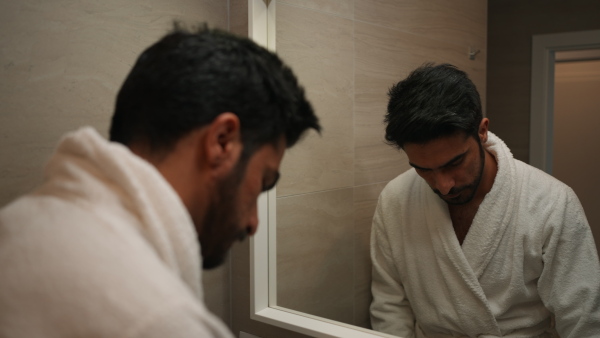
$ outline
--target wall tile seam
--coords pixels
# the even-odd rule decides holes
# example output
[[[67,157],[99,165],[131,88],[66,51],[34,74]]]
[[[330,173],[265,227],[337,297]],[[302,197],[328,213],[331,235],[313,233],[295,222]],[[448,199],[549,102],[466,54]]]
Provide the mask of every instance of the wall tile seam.
[[[357,171],[356,173],[357,156],[356,152],[357,146],[357,117],[356,100],[357,94],[356,87],[357,79],[356,66],[357,62],[356,62],[358,54],[356,47],[356,21],[354,18],[352,21],[352,46],[353,50],[352,69],[352,91],[353,89],[352,98],[352,157],[353,165],[352,170],[353,192],[354,194],[354,189],[356,189],[356,179]],[[354,2],[353,4],[353,11],[354,9]],[[353,201],[355,196],[353,194]]]
[[[371,183],[356,185],[355,184],[354,188],[361,188],[371,186],[379,185],[383,184],[387,185],[390,181],[394,179],[395,177],[392,179],[388,180],[384,180]],[[396,177],[401,174],[403,173],[401,173],[396,176]],[[407,169],[410,170],[410,169],[411,168]]]
[[[337,191],[356,188],[357,186],[353,185],[349,185],[349,186],[338,187],[329,189],[320,190],[308,192],[298,193],[281,196],[277,196],[276,199],[278,200],[287,198],[303,196],[320,193],[334,192]]]
[[[347,186],[336,188],[321,190],[310,192],[300,193],[281,196],[277,196],[276,199],[277,200],[289,198],[305,196],[309,195],[322,193],[333,192],[341,190],[352,189],[356,189],[380,185],[386,185],[392,180],[382,180],[384,181],[379,181],[371,183],[356,185],[351,186]],[[401,174],[400,172],[396,177]]]

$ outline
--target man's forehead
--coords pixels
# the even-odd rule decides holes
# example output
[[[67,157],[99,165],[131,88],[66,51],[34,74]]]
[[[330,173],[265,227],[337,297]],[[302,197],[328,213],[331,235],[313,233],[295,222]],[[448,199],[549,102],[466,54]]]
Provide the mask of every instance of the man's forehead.
[[[464,136],[462,133],[448,136],[443,136],[424,143],[408,143],[404,145],[404,150],[407,155],[410,164],[415,167],[431,169],[438,168],[448,164],[468,151],[471,147],[473,138]]]

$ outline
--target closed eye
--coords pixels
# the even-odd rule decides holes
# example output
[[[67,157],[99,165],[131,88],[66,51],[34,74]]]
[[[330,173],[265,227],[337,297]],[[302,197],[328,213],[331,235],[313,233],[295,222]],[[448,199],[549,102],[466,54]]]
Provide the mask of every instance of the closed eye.
[[[273,178],[268,183],[266,182],[263,183],[262,192],[265,192],[272,189],[277,183],[280,177],[280,176],[279,172],[276,172]]]
[[[463,163],[464,157],[464,156],[459,157],[461,158],[455,159],[451,162],[446,165],[448,167],[456,167]]]
[[[446,163],[442,165],[439,169],[448,168],[452,168],[457,167],[463,163],[465,157],[467,152],[462,153],[456,156]],[[410,165],[415,168],[416,171],[420,173],[424,173],[433,170],[430,168],[423,168],[418,166],[413,163],[409,162]]]

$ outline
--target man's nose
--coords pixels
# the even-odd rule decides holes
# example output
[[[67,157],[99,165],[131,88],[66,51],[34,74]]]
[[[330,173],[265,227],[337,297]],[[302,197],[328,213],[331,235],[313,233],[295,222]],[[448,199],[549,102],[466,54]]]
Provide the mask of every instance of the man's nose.
[[[435,189],[439,191],[441,195],[447,195],[455,185],[455,182],[452,176],[443,172],[437,172],[434,174],[435,184]]]
[[[247,222],[246,229],[248,236],[252,236],[256,233],[258,226],[259,219],[258,218],[258,212],[257,205],[255,204],[252,211],[250,213],[249,218]]]

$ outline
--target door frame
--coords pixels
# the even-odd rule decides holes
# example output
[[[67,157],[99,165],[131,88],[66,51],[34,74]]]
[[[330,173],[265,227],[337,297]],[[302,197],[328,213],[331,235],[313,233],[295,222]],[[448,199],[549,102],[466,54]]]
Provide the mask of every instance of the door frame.
[[[531,87],[530,132],[529,163],[534,166],[552,175],[553,126],[554,104],[554,75],[555,53],[559,51],[591,49],[600,48],[600,30],[583,31],[553,34],[533,35],[532,40],[532,64]]]

